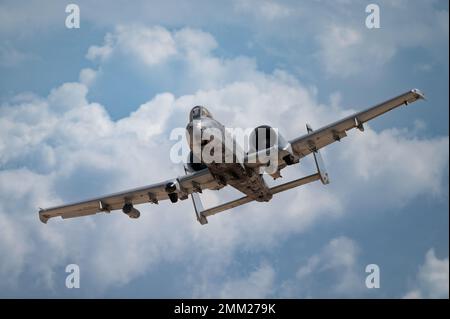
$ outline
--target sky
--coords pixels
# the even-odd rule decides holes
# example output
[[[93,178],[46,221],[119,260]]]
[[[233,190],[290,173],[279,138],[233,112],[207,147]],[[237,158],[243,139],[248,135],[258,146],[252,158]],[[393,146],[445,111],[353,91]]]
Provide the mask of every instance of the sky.
[[[66,28],[65,1],[0,1],[0,298],[436,298],[449,298],[449,20],[448,1],[376,1],[380,9],[380,28],[367,29],[365,8],[371,1],[344,0],[278,1],[269,0],[209,1],[75,1],[80,9],[80,28]],[[38,220],[38,209],[162,181],[184,174],[182,165],[170,162],[171,130],[186,125],[190,108],[204,104],[219,121],[230,127],[255,127],[264,123],[278,128],[287,140],[305,134],[305,122],[317,128],[414,88],[420,88],[428,99],[397,109],[370,122],[364,133],[349,131],[348,137],[322,151],[332,184],[313,183],[278,195],[268,203],[252,203],[209,218],[209,225],[199,225],[190,201],[138,206],[142,216],[136,221],[119,212],[67,220],[53,219],[45,225]],[[236,190],[225,189],[219,192],[205,191],[201,198],[208,207],[239,196]],[[315,171],[312,158],[282,172],[286,181]],[[80,268],[80,288],[66,288],[66,267],[74,263]],[[366,287],[366,266],[372,264],[379,266],[380,288]]]

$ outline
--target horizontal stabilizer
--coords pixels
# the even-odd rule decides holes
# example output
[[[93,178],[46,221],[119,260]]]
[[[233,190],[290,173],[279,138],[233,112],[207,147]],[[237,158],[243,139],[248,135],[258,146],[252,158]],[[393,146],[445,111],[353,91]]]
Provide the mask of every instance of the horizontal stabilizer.
[[[191,195],[195,211],[197,219],[200,223],[200,224],[204,225],[208,223],[206,216],[208,216],[203,213],[204,212],[203,205],[201,201],[200,197],[198,193],[192,193]]]
[[[240,206],[253,201],[253,199],[247,196],[245,196],[240,198],[217,206],[201,211],[196,210],[197,216],[201,216],[206,219],[207,216],[210,216],[227,210],[233,208]],[[317,173],[282,184],[270,188],[270,193],[275,194],[303,185],[313,182],[317,180],[321,179],[319,173]],[[197,219],[202,223],[199,218]]]

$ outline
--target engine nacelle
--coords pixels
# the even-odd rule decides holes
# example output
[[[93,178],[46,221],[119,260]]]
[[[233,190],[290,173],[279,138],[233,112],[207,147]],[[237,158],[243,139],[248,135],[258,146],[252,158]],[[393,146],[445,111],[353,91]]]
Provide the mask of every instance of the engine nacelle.
[[[294,156],[290,143],[275,129],[270,126],[266,125],[262,125],[255,128],[251,133],[249,142],[250,152],[256,152],[265,150],[273,147],[277,147],[277,151],[281,153],[283,159],[287,165],[291,165],[298,162],[298,157]]]
[[[192,173],[195,172],[196,172],[204,169],[208,167],[203,163],[201,163],[199,159],[193,154],[192,149],[189,154],[187,159],[186,166],[187,170]]]
[[[270,148],[277,145],[280,150],[289,147],[289,144],[279,132],[275,129],[270,126],[266,125],[262,125],[257,127],[251,132],[250,137],[249,145],[252,151],[258,151]]]

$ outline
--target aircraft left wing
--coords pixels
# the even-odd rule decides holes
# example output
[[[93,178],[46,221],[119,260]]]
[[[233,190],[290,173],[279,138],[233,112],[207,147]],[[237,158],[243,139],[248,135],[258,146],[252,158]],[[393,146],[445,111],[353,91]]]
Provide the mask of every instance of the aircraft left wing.
[[[420,99],[424,99],[424,94],[417,89],[413,89],[398,96],[363,111],[358,112],[338,121],[314,131],[309,129],[307,134],[295,139],[289,141],[292,147],[294,154],[301,158],[326,146],[347,136],[346,131],[357,127],[361,131],[365,130],[363,124],[393,109],[402,105],[407,105]]]
[[[351,129],[357,128],[363,131],[365,123],[389,111],[402,105],[407,105],[420,99],[424,99],[424,94],[417,89],[413,89],[396,97],[367,109],[353,114],[331,124],[325,126],[315,131],[307,124],[307,134],[294,139],[290,140],[287,147],[281,151],[276,144],[270,148],[246,154],[244,161],[245,165],[253,168],[267,166],[269,159],[266,154],[277,154],[278,170],[280,170],[287,166],[283,158],[290,153],[296,157],[297,161],[311,153],[316,153],[322,148],[347,136],[346,132]],[[275,178],[280,176],[278,172],[272,176]]]
[[[149,202],[157,204],[161,200],[169,199],[169,193],[176,193],[179,199],[186,199],[190,193],[202,192],[202,189],[217,189],[221,187],[210,173],[208,169],[204,169],[199,171],[181,176],[177,178],[146,186],[125,191],[70,204],[39,210],[39,218],[43,223],[47,223],[48,219],[59,216],[64,219],[92,215],[101,212],[108,212],[115,210],[122,209],[125,204],[135,205]]]

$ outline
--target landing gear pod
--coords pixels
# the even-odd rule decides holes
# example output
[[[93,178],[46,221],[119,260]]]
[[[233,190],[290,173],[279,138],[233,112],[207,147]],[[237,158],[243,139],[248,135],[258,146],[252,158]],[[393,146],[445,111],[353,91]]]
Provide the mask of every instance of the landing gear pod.
[[[321,182],[325,185],[330,183],[329,177],[327,172],[321,155],[319,150],[318,149],[314,147],[312,150],[317,170],[320,176],[320,178]],[[308,134],[312,132],[313,132],[313,130],[309,124],[306,124]]]
[[[133,207],[132,203],[127,203],[123,206],[122,211],[131,218],[136,219],[140,217],[140,212],[136,209]]]

